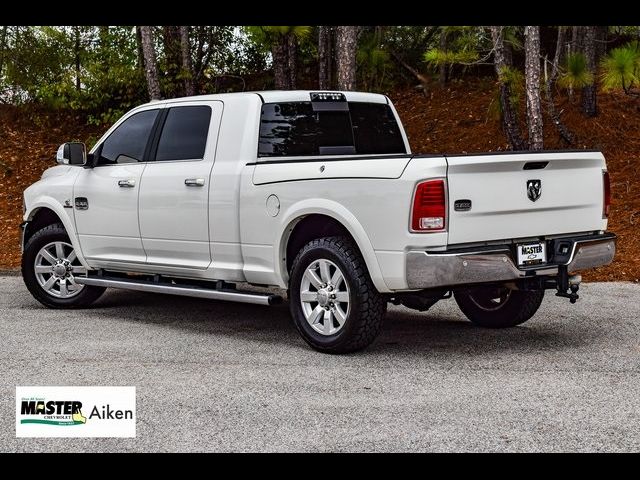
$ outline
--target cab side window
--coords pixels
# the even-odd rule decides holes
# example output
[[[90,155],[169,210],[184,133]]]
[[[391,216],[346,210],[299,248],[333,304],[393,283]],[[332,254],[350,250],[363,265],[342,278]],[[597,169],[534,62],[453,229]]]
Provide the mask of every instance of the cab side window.
[[[102,144],[102,149],[99,164],[110,164],[133,163],[142,161],[149,138],[159,111],[157,110],[148,110],[134,114],[117,127]]]
[[[186,160],[201,160],[204,156],[212,111],[209,106],[185,106],[169,108],[159,141],[155,158],[156,161]]]

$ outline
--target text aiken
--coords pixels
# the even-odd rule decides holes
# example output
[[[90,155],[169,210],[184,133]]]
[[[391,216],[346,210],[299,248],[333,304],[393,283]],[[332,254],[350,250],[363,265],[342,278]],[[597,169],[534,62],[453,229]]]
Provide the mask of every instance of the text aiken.
[[[95,418],[100,419],[133,419],[133,414],[132,410],[112,410],[108,404],[102,406],[100,411],[98,406],[94,406],[89,416],[89,419]]]

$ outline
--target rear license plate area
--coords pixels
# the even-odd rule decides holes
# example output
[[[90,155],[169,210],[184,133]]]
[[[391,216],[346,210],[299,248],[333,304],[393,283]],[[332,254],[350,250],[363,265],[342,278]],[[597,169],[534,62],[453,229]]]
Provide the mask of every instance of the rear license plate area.
[[[536,242],[534,243],[520,244],[516,246],[518,266],[525,267],[540,265],[545,264],[547,261],[546,242]]]

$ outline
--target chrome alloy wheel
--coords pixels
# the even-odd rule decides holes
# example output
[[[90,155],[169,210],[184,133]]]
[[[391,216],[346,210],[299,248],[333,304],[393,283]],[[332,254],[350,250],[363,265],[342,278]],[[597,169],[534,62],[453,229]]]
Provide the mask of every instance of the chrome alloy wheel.
[[[78,294],[83,290],[84,286],[75,283],[74,275],[79,275],[86,274],[87,270],[78,260],[74,250],[73,246],[68,243],[60,241],[56,241],[43,246],[36,256],[34,266],[35,276],[41,288],[49,295],[59,298],[69,298]]]
[[[300,288],[300,299],[304,315],[308,323],[317,332],[326,336],[333,335],[342,329],[349,314],[349,288],[339,267],[331,261],[324,259],[319,259],[313,261],[307,268],[302,278]]]

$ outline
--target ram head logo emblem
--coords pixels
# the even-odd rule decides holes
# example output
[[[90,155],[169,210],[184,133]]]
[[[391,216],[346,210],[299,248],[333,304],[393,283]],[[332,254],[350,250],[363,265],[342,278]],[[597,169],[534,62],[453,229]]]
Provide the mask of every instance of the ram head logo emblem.
[[[541,195],[541,180],[537,179],[533,179],[531,180],[527,180],[526,186],[527,188],[527,195],[529,199],[533,202],[537,201]]]

